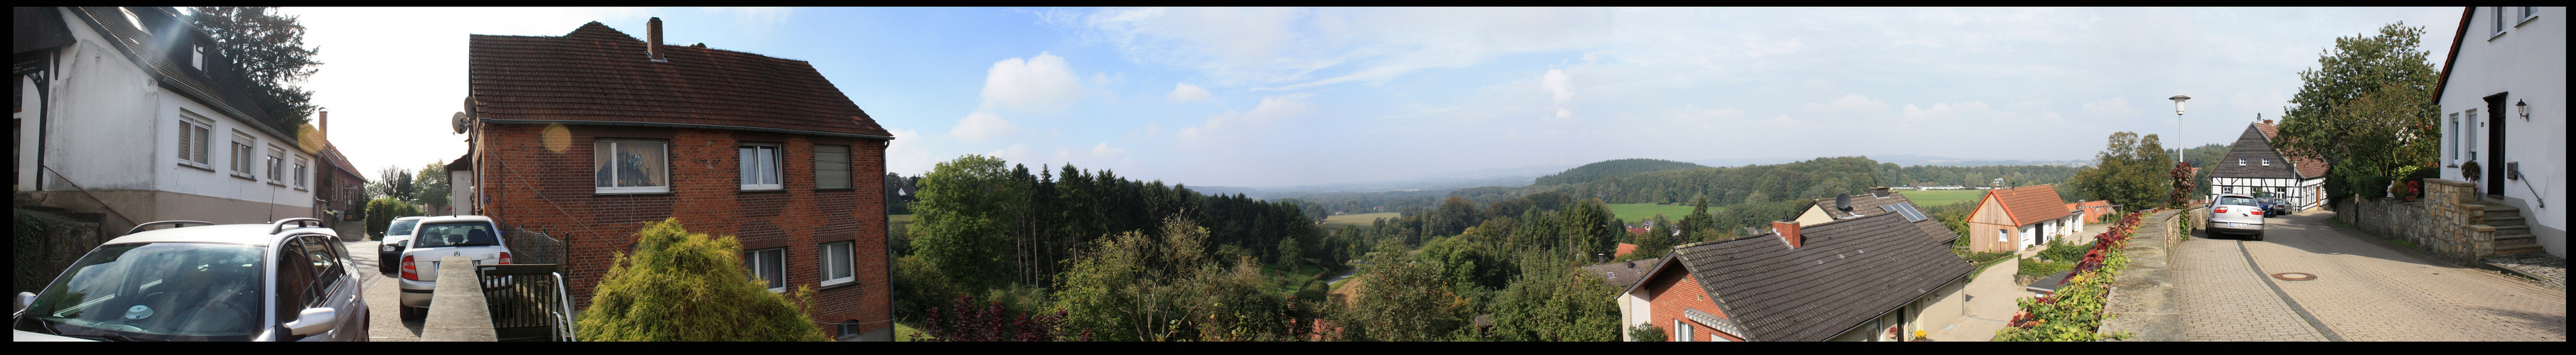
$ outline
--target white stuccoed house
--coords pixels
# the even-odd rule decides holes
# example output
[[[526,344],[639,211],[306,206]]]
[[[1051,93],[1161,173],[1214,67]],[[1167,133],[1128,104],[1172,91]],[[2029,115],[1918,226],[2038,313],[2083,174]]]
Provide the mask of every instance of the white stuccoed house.
[[[2536,243],[2549,254],[2566,258],[2566,197],[2567,19],[2566,7],[2475,7],[2466,9],[2436,92],[2436,102],[2441,108],[2443,179],[2475,182],[2486,203],[2514,207]],[[2480,179],[2467,179],[2462,169],[2467,162],[2476,162]],[[2510,235],[2508,221],[2497,226],[2499,243]]]

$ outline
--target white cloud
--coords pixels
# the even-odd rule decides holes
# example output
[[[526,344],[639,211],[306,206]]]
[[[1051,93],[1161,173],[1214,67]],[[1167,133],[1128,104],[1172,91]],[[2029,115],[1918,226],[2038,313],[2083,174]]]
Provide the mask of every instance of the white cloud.
[[[1855,93],[1846,95],[1829,101],[1825,103],[1808,103],[1803,106],[1806,110],[1840,113],[1880,113],[1888,110],[1888,105],[1878,100],[1865,97]]]
[[[933,141],[934,137],[920,134],[916,131],[910,130],[888,128],[896,139],[891,141],[886,151],[887,167],[889,171],[912,175],[925,173],[935,166],[936,162],[924,146]]]
[[[1208,99],[1212,95],[1209,91],[1201,87],[1185,83],[1181,83],[1176,85],[1175,89],[1166,95],[1169,101],[1182,102]]]
[[[1553,94],[1552,98],[1558,107],[1554,117],[1570,117],[1570,112],[1565,106],[1574,95],[1569,83],[1570,77],[1561,69],[1551,69],[1542,77],[1542,86]]]
[[[1102,142],[1090,149],[1092,156],[1098,158],[1115,158],[1125,153],[1126,149],[1120,148],[1113,148],[1109,146],[1107,142]]]
[[[1017,126],[1001,118],[996,114],[989,112],[974,112],[965,117],[948,133],[952,136],[969,140],[983,140],[997,137],[1011,133],[1017,130]]]
[[[1439,9],[1146,8],[1104,10],[1081,16],[1048,16],[1048,22],[1085,32],[1085,39],[1109,43],[1145,62],[1174,64],[1197,70],[1223,84],[1285,84],[1274,89],[1286,90],[1344,82],[1382,82],[1419,69],[1469,66],[1503,54],[1586,48],[1610,37],[1613,23],[1610,10],[1508,8]]]
[[[1000,106],[1045,111],[1060,111],[1071,101],[1082,94],[1083,89],[1081,81],[1063,58],[1042,51],[1038,56],[1027,58],[1011,58],[996,62],[989,70],[985,85],[981,93],[985,108]]]
[[[1024,143],[1015,143],[1007,147],[987,153],[984,155],[1003,159],[1007,161],[1019,161],[1030,160],[1032,152],[1030,147]]]
[[[1306,93],[1279,97],[1266,97],[1250,111],[1246,112],[1229,111],[1211,116],[1202,125],[1181,129],[1175,137],[1185,142],[1234,142],[1278,122],[1303,115],[1313,110],[1312,106],[1304,102],[1310,95]]]
[[[2111,98],[2083,103],[2080,108],[2087,113],[2105,118],[2121,118],[2133,116],[2136,112],[2124,97],[2113,97]]]

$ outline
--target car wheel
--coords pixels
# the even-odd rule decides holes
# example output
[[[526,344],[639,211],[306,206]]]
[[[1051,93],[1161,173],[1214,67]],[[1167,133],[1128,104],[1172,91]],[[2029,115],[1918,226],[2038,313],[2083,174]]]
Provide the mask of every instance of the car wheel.
[[[2255,232],[2257,233],[2248,234],[2248,239],[2252,241],[2263,241],[2264,237],[2263,233],[2259,232]]]
[[[420,320],[425,318],[426,312],[426,308],[419,308],[404,306],[400,306],[400,310],[402,319],[407,321],[412,320]]]

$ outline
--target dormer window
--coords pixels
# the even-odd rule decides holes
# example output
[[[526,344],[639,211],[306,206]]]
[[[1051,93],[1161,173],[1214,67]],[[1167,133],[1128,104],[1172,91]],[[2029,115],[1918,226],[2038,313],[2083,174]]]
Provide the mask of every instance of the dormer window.
[[[193,46],[193,63],[196,69],[201,71],[205,70],[205,47],[201,45]]]
[[[2248,164],[2246,164],[2246,159],[2240,158],[2238,162],[2240,166],[2244,166]]]
[[[2260,163],[2264,166],[2268,166],[2270,165],[2268,159],[2269,158],[2262,158]]]

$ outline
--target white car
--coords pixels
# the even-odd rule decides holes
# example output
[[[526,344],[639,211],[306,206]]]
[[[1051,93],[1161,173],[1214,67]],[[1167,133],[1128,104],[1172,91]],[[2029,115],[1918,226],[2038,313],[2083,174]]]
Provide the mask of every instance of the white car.
[[[40,293],[19,292],[12,322],[13,341],[80,340],[105,341],[367,341],[370,315],[363,294],[364,276],[349,266],[352,260],[334,231],[315,218],[292,218],[265,224],[213,225],[207,222],[167,221],[149,223],[96,247],[51,281]],[[142,232],[142,228],[173,224],[180,227]]]
[[[386,231],[381,234],[377,261],[379,265],[379,273],[391,273],[397,270],[394,260],[408,241],[412,238],[418,222],[426,217],[415,216],[397,218],[390,222]]]
[[[421,219],[397,262],[400,272],[399,286],[401,293],[402,317],[407,320],[424,316],[432,301],[442,257],[459,256],[470,258],[477,265],[493,265],[510,264],[512,259],[497,223],[485,216],[464,215],[460,216],[432,216]]]
[[[2263,225],[2265,212],[2254,197],[2237,194],[2220,194],[2212,203],[2208,217],[2207,229],[2211,234],[2228,233],[2247,235],[2249,240],[2258,241],[2262,240],[2264,231]]]

